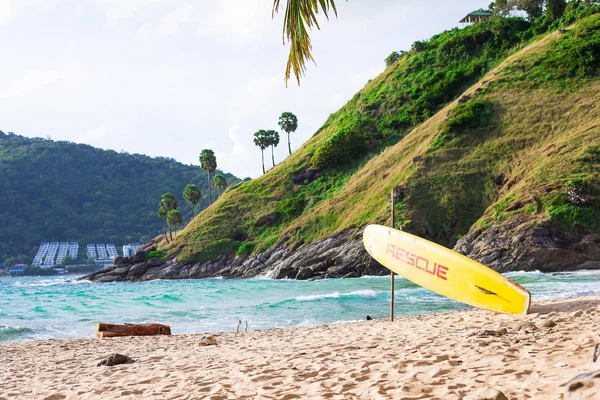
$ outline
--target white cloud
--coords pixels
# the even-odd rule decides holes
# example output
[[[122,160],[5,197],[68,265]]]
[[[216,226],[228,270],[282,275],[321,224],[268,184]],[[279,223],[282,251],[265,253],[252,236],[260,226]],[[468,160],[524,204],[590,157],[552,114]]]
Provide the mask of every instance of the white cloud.
[[[102,125],[102,126],[95,127],[87,131],[76,140],[76,142],[81,143],[93,144],[98,142],[101,139],[105,138],[109,135],[109,131],[106,126]]]
[[[33,69],[28,71],[20,78],[15,81],[7,88],[3,90],[0,90],[0,100],[6,100],[11,102],[15,101],[20,97],[35,93],[38,90],[44,87],[58,82],[62,75],[56,70]]]

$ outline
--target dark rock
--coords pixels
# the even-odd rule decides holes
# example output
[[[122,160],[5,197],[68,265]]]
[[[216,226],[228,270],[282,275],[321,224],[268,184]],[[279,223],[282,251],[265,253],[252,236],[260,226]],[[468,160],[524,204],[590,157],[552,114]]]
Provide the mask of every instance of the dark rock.
[[[135,254],[132,260],[133,263],[135,264],[146,261],[146,258],[148,254],[148,252],[143,250],[138,250]]]
[[[118,265],[122,264],[122,261],[124,257],[122,256],[117,256],[113,261],[114,265],[118,266]]]
[[[366,316],[366,320],[371,321],[369,320],[373,320],[373,318],[368,315]]]
[[[122,364],[127,364],[135,362],[134,360],[129,357],[128,356],[117,353],[114,354],[104,359],[97,364],[97,366],[112,366]]]
[[[503,186],[506,181],[505,182],[505,178],[504,174],[500,174],[494,178],[494,183],[499,186]]]
[[[257,227],[259,227],[274,224],[272,223],[276,222],[279,217],[279,213],[278,212],[275,212],[271,213],[261,217],[257,220],[256,221],[254,225]]]
[[[453,249],[500,272],[512,270],[539,270],[545,272],[567,271],[585,268],[600,268],[600,234],[595,234],[582,227],[578,229],[574,224],[573,229],[569,230],[555,226],[548,222],[534,224],[524,217],[496,226],[492,226],[484,231],[473,231],[458,240]]]
[[[205,346],[216,345],[218,344],[216,339],[215,336],[211,335],[206,335],[202,337],[199,343],[200,346]]]
[[[339,265],[335,265],[327,269],[327,271],[325,275],[325,278],[340,278],[352,272],[352,265],[350,264],[343,264]]]
[[[507,206],[506,211],[514,211],[519,209],[523,207],[523,203],[520,201],[516,201],[508,207]]]
[[[120,261],[117,265],[131,265],[132,263],[132,259],[129,257],[122,257]]]
[[[361,277],[360,276],[360,274],[356,271],[351,271],[342,277],[342,279],[355,278]]]
[[[468,102],[472,98],[468,95],[464,95],[458,99],[458,104],[464,104]]]
[[[276,279],[286,279],[284,278],[291,279],[295,279],[298,273],[298,269],[295,268],[291,266],[287,266],[283,268],[280,268],[278,272],[273,276]]]
[[[147,264],[148,267],[156,267],[164,264],[165,262],[164,260],[158,257],[154,257],[150,259]]]
[[[297,185],[306,185],[312,182],[319,177],[321,171],[313,169],[308,166],[300,169],[292,174],[292,181]]]
[[[135,280],[141,277],[146,271],[148,266],[146,262],[138,264],[131,266],[126,277],[127,280]]]
[[[298,271],[298,273],[295,279],[300,280],[306,280],[310,278],[314,277],[314,273],[312,269],[310,268],[303,268]]]

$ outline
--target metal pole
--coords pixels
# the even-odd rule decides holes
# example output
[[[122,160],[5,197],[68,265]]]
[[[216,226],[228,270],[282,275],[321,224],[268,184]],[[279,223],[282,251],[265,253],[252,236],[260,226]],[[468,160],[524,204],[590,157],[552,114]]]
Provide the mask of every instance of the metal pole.
[[[394,320],[394,298],[395,294],[394,285],[394,275],[395,275],[393,271],[391,271],[391,292],[390,315],[390,321],[393,322]],[[392,189],[391,196],[391,223],[392,229],[394,228],[395,224],[395,215],[394,211],[395,205],[395,196],[394,189]]]

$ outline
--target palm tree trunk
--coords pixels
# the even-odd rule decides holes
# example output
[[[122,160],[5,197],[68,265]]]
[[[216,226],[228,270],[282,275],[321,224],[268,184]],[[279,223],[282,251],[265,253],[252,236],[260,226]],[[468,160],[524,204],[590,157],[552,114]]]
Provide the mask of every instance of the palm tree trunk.
[[[192,204],[193,217],[192,219],[196,218],[195,217],[195,204]]]
[[[265,174],[264,159],[264,151],[265,150],[261,149],[262,163],[263,174]]]
[[[275,166],[274,157],[274,147],[273,145],[271,146],[272,150],[272,159],[273,167]]]
[[[163,220],[163,226],[165,238],[167,242],[168,243],[169,243],[169,239],[167,235],[166,226],[166,217],[164,217]]]
[[[170,224],[169,227],[169,231],[171,242],[173,239],[172,231],[172,227]]]
[[[207,170],[208,176],[208,180],[209,196],[209,205],[212,204],[211,187],[210,175],[210,171],[208,170]]]
[[[288,145],[289,155],[293,154],[291,152],[290,136],[290,133],[288,132],[287,131],[288,137]]]

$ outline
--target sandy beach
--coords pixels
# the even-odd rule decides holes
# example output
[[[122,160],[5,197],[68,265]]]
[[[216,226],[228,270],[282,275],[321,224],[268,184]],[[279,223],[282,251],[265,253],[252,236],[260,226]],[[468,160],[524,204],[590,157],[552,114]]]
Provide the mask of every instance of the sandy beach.
[[[585,387],[566,396],[564,384],[579,374],[600,370],[600,362],[592,363],[594,345],[600,342],[600,296],[589,296],[534,304],[530,315],[502,315],[475,309],[453,312],[398,318],[393,322],[376,320],[311,327],[213,334],[217,345],[200,346],[203,335],[185,335],[99,339],[43,340],[0,345],[0,399],[198,399],[240,399],[347,398],[440,399],[485,398],[482,393],[490,388],[499,390],[509,399],[600,398],[597,387]],[[115,352],[130,356],[136,362],[113,366],[97,366],[100,361]]]

